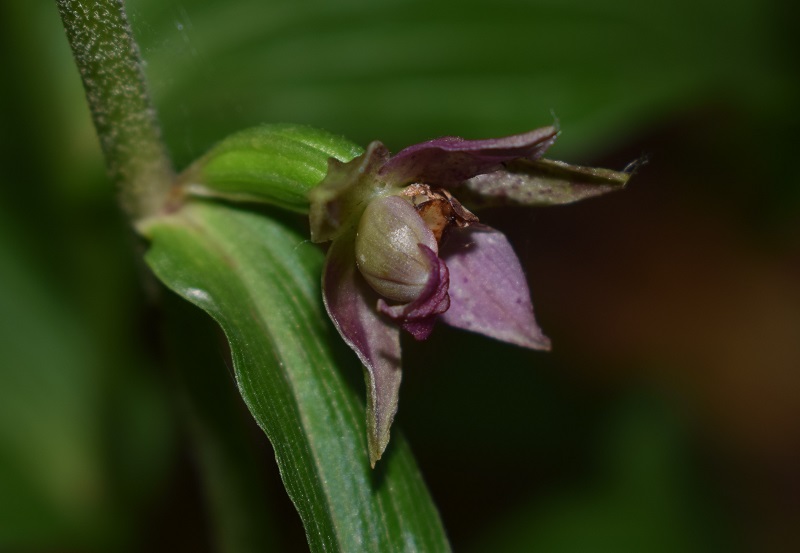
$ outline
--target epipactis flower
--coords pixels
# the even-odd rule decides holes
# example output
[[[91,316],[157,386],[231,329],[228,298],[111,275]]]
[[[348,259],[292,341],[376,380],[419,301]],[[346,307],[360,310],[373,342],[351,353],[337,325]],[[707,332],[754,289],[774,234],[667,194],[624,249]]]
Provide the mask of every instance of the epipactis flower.
[[[419,341],[428,338],[436,321],[535,350],[548,350],[551,344],[536,323],[526,279],[514,250],[502,233],[478,222],[478,218],[457,200],[454,193],[478,206],[504,204],[535,205],[567,203],[606,192],[624,185],[630,174],[569,165],[540,158],[559,136],[556,127],[547,127],[499,139],[479,140],[445,137],[408,147],[392,157],[381,142],[372,142],[364,154],[346,164],[330,158],[326,179],[309,193],[311,237],[314,242],[333,241],[327,255],[322,282],[324,305],[337,330],[364,364],[368,394],[367,419],[370,461],[373,466],[388,445],[391,424],[397,409],[401,370],[400,331],[406,331]]]

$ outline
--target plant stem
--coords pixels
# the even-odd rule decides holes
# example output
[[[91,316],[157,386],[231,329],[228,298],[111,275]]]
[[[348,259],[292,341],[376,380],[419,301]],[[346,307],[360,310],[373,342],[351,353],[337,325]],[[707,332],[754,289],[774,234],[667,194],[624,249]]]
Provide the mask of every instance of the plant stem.
[[[139,48],[135,41],[121,0],[56,0],[65,30],[84,85],[87,98],[110,175],[120,189],[120,199],[123,207],[134,221],[154,215],[163,209],[167,200],[174,174],[161,137],[155,110],[148,96]]]

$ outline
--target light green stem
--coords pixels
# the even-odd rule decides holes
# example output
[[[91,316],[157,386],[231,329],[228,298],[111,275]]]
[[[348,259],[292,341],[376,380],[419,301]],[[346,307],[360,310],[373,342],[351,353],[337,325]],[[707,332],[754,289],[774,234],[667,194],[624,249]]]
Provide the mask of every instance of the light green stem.
[[[163,210],[168,198],[173,178],[173,170],[161,138],[155,110],[148,95],[139,49],[135,41],[121,0],[56,0],[66,33],[82,78],[88,101],[110,175],[120,188],[122,205],[134,221],[154,215]]]

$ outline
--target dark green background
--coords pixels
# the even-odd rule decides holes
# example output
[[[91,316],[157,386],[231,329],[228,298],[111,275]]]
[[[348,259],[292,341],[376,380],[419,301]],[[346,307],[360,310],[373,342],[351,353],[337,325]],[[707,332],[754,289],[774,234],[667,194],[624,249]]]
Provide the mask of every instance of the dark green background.
[[[426,344],[407,343],[399,423],[416,453],[456,551],[791,551],[799,548],[796,462],[800,444],[800,289],[800,183],[796,173],[798,118],[797,39],[788,3],[749,0],[444,2],[374,1],[139,0],[127,2],[168,145],[179,169],[232,131],[265,122],[305,123],[339,133],[361,144],[381,138],[392,150],[443,134],[480,138],[515,133],[559,120],[563,133],[551,157],[618,168],[646,153],[651,159],[623,193],[564,208],[487,213],[484,220],[509,233],[527,269],[540,322],[555,344],[553,354],[531,353],[440,327]],[[214,329],[156,289],[139,259],[142,249],[117,209],[54,2],[9,0],[0,4],[0,153],[0,549],[41,551],[212,549],[228,523],[212,500],[214,483],[192,423],[204,415],[184,397],[199,376],[217,384],[210,403],[230,404],[228,433],[259,493],[243,514],[281,551],[304,550],[302,531],[283,492],[267,445],[238,405]],[[165,329],[186,335],[178,343],[164,339]]]

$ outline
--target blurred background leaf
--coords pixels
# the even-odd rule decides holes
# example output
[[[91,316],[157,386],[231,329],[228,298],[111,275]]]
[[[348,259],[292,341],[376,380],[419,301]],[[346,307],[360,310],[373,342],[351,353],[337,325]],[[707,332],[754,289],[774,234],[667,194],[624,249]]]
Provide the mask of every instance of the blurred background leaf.
[[[597,465],[579,484],[542,494],[512,516],[491,528],[473,550],[505,552],[533,551],[564,552],[588,551],[603,552],[640,552],[713,551],[730,550],[733,545],[720,536],[719,506],[708,502],[706,484],[696,480],[691,467],[693,459],[680,418],[663,404],[660,398],[651,395],[645,390],[633,390],[616,404],[601,422],[598,439],[593,445]]]
[[[623,491],[596,492],[589,484],[605,462],[629,468],[649,442],[634,431],[610,462],[597,444],[614,443],[611,419],[648,417],[646,407],[623,407],[642,381],[684,425],[656,415],[651,432],[665,432],[690,452],[684,470],[652,469],[641,478],[690,488],[686,497],[709,507],[743,550],[796,551],[799,546],[796,466],[799,441],[800,291],[800,185],[790,166],[798,147],[798,47],[791,2],[754,0],[678,2],[505,1],[498,4],[392,1],[130,0],[128,4],[169,146],[181,168],[229,133],[265,122],[303,123],[341,134],[360,144],[379,138],[393,149],[445,133],[477,138],[523,131],[559,119],[564,133],[552,157],[618,169],[647,151],[652,159],[623,194],[549,211],[488,213],[485,220],[507,232],[528,268],[539,320],[555,343],[553,355],[527,353],[442,328],[425,344],[406,343],[407,366],[398,423],[410,439],[456,550],[491,539],[495,527],[513,537],[512,521],[528,521],[567,551],[577,524],[610,526],[605,500],[617,498],[617,513],[628,512]],[[155,338],[133,242],[113,203],[78,77],[51,0],[0,3],[0,57],[4,70],[0,116],[0,342],[5,350],[0,375],[0,549],[137,550],[142,542],[156,550],[191,541],[198,550],[219,548],[196,528],[210,523],[201,501],[205,481],[185,434],[184,416],[170,408],[179,389]],[[265,495],[286,551],[306,549],[295,515],[272,471],[263,472]],[[650,511],[650,540],[672,528],[688,549],[710,550],[717,537],[692,530],[655,507]],[[252,435],[256,454],[269,459],[268,447]],[[665,446],[651,445],[652,456],[665,460]],[[444,391],[456,379],[459,393]]]
[[[169,140],[179,161],[188,160],[220,137],[258,120],[300,122],[335,130],[364,144],[379,133],[395,147],[444,134],[487,136],[508,134],[551,122],[553,111],[569,134],[561,148],[570,155],[590,149],[595,156],[621,144],[625,136],[686,105],[706,101],[727,102],[776,115],[775,97],[787,102],[792,96],[779,70],[791,61],[775,36],[775,4],[743,0],[721,4],[714,2],[617,0],[600,5],[586,0],[552,1],[503,1],[490,5],[472,0],[460,1],[456,10],[450,2],[409,0],[328,2],[319,1],[161,2],[142,0],[130,3],[150,65],[148,71]]]

